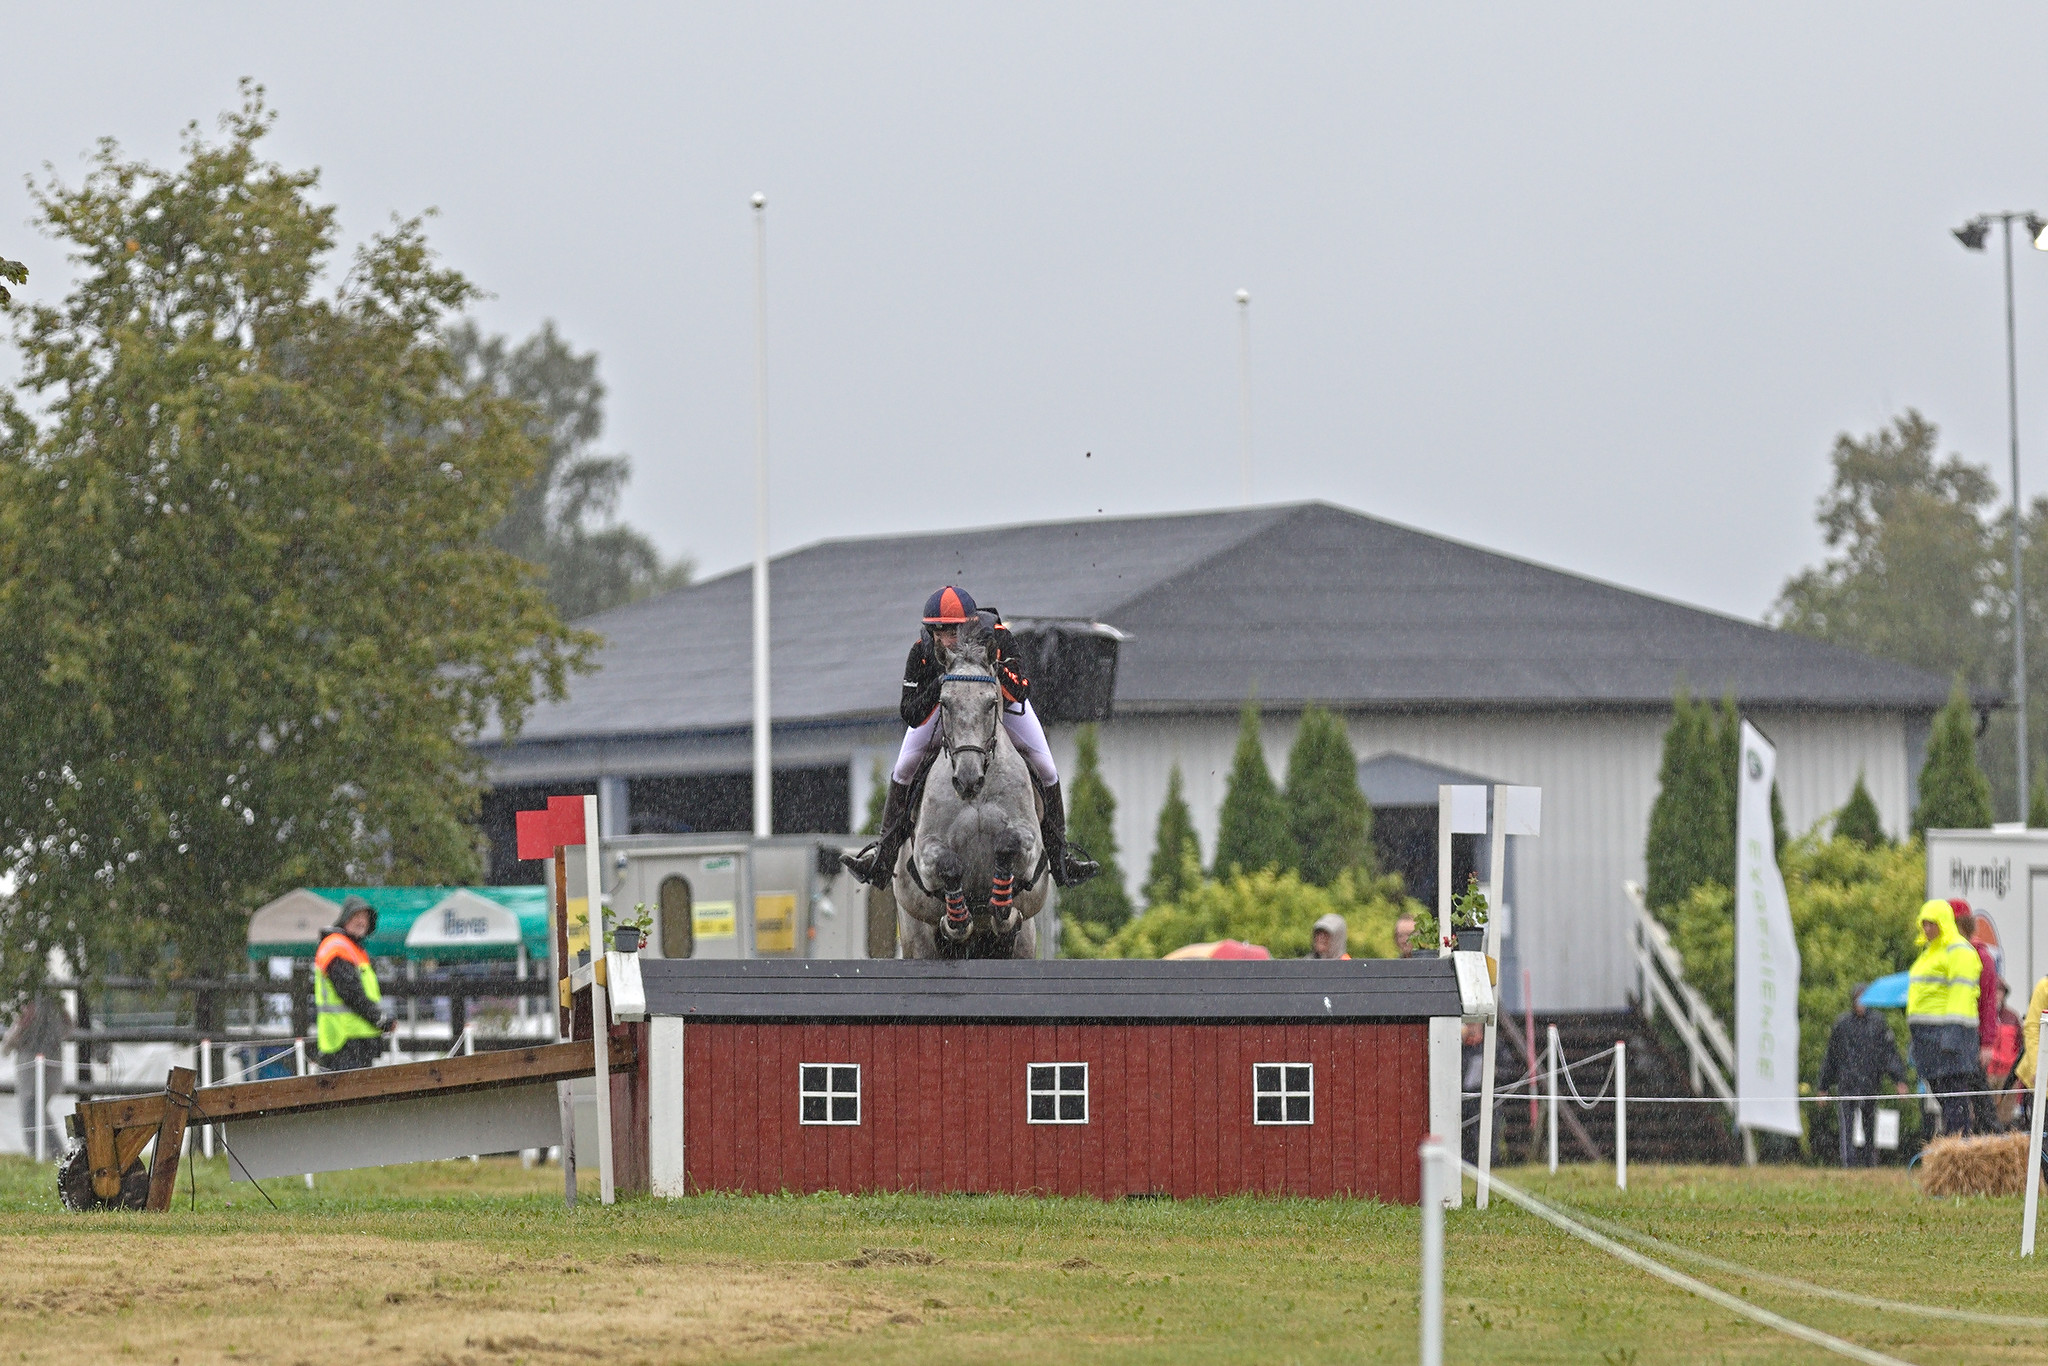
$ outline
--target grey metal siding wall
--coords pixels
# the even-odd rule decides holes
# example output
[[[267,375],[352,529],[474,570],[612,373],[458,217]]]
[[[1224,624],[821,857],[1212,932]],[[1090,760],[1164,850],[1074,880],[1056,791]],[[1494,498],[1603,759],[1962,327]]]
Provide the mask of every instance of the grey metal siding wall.
[[[1360,759],[1389,750],[1503,781],[1544,787],[1544,835],[1523,842],[1515,855],[1526,906],[1515,908],[1516,951],[1531,973],[1533,998],[1540,1009],[1618,1009],[1634,988],[1625,937],[1628,910],[1621,883],[1644,877],[1643,849],[1668,713],[1496,713],[1463,716],[1352,714],[1346,720]],[[1127,882],[1135,899],[1143,881],[1170,764],[1179,761],[1205,856],[1211,855],[1236,735],[1235,717],[1126,717],[1102,726],[1103,774],[1118,802],[1117,837]],[[1800,832],[1839,808],[1861,770],[1888,828],[1904,828],[1908,799],[1905,723],[1898,713],[1759,713],[1754,718],[1777,743],[1788,824]],[[1293,715],[1275,715],[1262,728],[1268,765],[1279,781],[1297,724]],[[1072,733],[1063,727],[1052,739],[1064,773],[1072,764]]]

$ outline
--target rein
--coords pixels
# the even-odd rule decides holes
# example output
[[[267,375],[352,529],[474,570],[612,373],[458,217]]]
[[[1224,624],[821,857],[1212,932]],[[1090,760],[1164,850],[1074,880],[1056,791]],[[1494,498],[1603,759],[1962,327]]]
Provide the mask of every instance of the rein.
[[[988,760],[996,744],[996,733],[1000,723],[1000,707],[997,717],[991,725],[984,744],[956,744],[945,732],[942,721],[939,739],[941,747],[950,760],[954,755],[961,753],[975,753],[981,755],[984,761]],[[941,690],[947,683],[986,683],[1000,687],[1000,679],[993,674],[949,674],[940,677]]]

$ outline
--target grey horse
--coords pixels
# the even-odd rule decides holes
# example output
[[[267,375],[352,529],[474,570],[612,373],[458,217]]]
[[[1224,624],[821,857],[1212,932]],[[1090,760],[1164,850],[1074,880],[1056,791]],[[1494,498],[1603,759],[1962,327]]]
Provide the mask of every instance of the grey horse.
[[[963,626],[939,690],[938,751],[926,780],[913,838],[900,854],[892,881],[904,954],[911,958],[1035,958],[1037,933],[1032,921],[1048,900],[1051,879],[1044,866],[1039,799],[1027,766],[1001,723],[1002,691],[991,664],[991,641],[986,625],[974,620]]]

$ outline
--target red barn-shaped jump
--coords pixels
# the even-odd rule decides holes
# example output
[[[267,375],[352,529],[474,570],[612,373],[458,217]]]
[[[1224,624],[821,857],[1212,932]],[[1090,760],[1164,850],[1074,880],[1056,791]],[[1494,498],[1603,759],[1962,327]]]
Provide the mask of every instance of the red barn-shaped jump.
[[[1421,1197],[1417,1145],[1432,1126],[1432,1035],[1436,1043],[1438,1127],[1456,1126],[1456,1021],[1462,1010],[1458,979],[1448,958],[1322,962],[966,962],[646,959],[642,965],[649,1023],[649,1154],[657,1192],[900,1191],[1202,1196],[1255,1192],[1307,1196],[1355,1195],[1412,1203]]]

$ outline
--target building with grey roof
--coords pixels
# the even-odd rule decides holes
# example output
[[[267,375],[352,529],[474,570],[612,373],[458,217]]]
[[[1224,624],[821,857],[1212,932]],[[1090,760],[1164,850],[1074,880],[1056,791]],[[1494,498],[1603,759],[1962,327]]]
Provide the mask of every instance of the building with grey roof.
[[[1111,715],[1101,726],[1103,773],[1119,804],[1116,836],[1135,893],[1171,764],[1179,763],[1205,851],[1211,851],[1241,708],[1250,697],[1261,709],[1269,764],[1279,773],[1303,705],[1319,702],[1344,716],[1374,806],[1381,853],[1428,900],[1436,868],[1410,848],[1433,840],[1435,781],[1515,782],[1544,788],[1543,833],[1513,854],[1509,1000],[1525,968],[1542,1009],[1615,1008],[1632,989],[1622,882],[1643,877],[1643,844],[1671,697],[1681,679],[1703,695],[1733,694],[1778,747],[1787,820],[1802,829],[1838,808],[1861,771],[1889,829],[1903,831],[1931,717],[1948,695],[1943,677],[1314,502],[1206,513],[1089,520],[822,542],[777,556],[771,568],[776,831],[843,833],[862,819],[874,764],[894,758],[901,665],[925,595],[946,582],[967,587],[983,605],[1044,625],[1096,622],[1118,634]],[[606,637],[597,672],[576,679],[566,702],[540,707],[511,744],[492,736],[484,747],[495,787],[485,813],[495,848],[510,851],[510,812],[549,792],[598,790],[608,833],[747,829],[750,825],[750,572],[744,569],[579,622]],[[1070,762],[1073,726],[1048,718],[1056,758]],[[495,863],[494,880],[519,876],[508,854]]]

